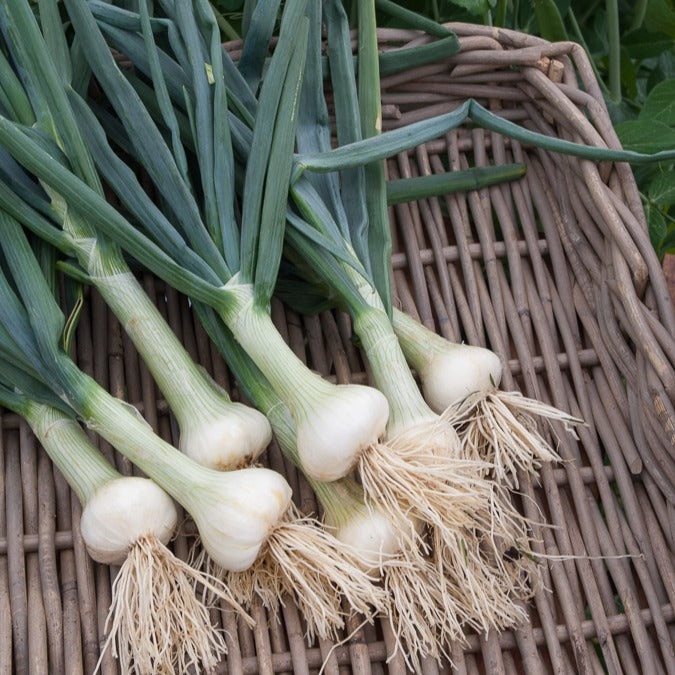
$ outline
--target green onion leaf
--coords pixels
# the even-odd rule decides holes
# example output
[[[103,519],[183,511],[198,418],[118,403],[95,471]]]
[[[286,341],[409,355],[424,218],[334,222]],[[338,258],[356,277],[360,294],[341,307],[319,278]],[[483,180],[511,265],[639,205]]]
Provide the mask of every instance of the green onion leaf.
[[[387,203],[391,205],[446,194],[453,192],[478,190],[488,186],[522,177],[526,172],[526,166],[522,164],[510,164],[501,166],[477,167],[465,170],[387,181]]]
[[[254,132],[250,147],[250,157],[247,163],[242,208],[241,237],[241,279],[243,283],[253,282],[260,267],[260,274],[264,274],[259,258],[261,253],[270,262],[280,257],[280,243],[278,235],[267,241],[260,235],[263,227],[269,232],[275,223],[265,224],[262,219],[263,199],[266,193],[265,182],[267,176],[273,176],[273,180],[277,179],[270,166],[274,142],[283,143],[285,139],[269,131],[275,129],[290,63],[297,48],[297,30],[306,5],[305,0],[291,0],[285,7],[279,40],[262,87],[256,112]],[[295,117],[292,122],[290,142],[295,140]],[[285,104],[295,106],[295,101],[286,96]],[[277,153],[278,160],[283,161],[283,157]],[[278,268],[278,260],[273,271]],[[303,59],[305,49],[303,45]]]
[[[675,150],[665,150],[651,154],[589,146],[548,136],[525,129],[488,111],[474,100],[470,98],[455,111],[383,133],[379,137],[367,139],[337,148],[329,152],[312,155],[298,155],[294,180],[306,169],[314,171],[334,171],[363,165],[370,162],[392,156],[438,137],[459,126],[469,118],[484,128],[533,146],[596,161],[622,161],[638,164],[675,159]]]
[[[264,65],[275,26],[281,0],[267,0],[257,4],[251,13],[247,27],[239,67],[241,73],[252,91],[256,91],[261,79]]]
[[[382,160],[376,160],[365,165],[365,187],[366,209],[368,220],[368,238],[367,245],[373,283],[389,315],[392,309],[390,270],[391,253],[392,249],[391,234],[386,201],[385,168]],[[380,136],[382,126],[377,31],[374,0],[361,0],[359,4],[358,83],[359,108],[361,123],[361,132],[363,138]]]

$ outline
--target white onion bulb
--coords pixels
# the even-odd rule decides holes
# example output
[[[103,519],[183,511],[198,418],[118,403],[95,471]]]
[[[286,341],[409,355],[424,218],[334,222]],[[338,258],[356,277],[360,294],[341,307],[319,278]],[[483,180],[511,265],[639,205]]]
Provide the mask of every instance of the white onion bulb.
[[[297,428],[297,448],[304,471],[315,480],[332,481],[344,476],[355,463],[361,451],[376,442],[384,434],[389,414],[389,406],[383,394],[374,388],[358,385],[339,385],[328,390],[318,392],[310,411],[294,411]]]
[[[96,491],[84,508],[81,519],[81,531],[89,553],[98,562],[109,564],[121,564],[126,558],[128,550],[140,538],[150,534],[165,545],[174,533],[177,521],[177,511],[173,501],[159,486],[149,479],[137,477],[122,477],[108,482]]]

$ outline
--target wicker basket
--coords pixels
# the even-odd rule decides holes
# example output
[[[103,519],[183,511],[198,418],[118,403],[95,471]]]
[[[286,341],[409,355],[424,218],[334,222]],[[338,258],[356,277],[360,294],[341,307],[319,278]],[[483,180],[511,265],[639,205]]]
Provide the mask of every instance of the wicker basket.
[[[540,486],[525,483],[519,506],[533,519],[555,527],[537,527],[537,551],[552,557],[544,570],[545,586],[529,605],[529,621],[512,632],[470,637],[468,646],[450,645],[454,667],[467,673],[673,673],[675,585],[672,562],[674,483],[675,318],[665,283],[649,241],[637,190],[629,166],[594,163],[534,150],[483,130],[462,129],[388,161],[389,177],[410,176],[470,165],[526,162],[528,175],[518,182],[392,208],[394,296],[401,307],[447,337],[493,347],[507,364],[503,386],[550,402],[588,421],[576,440],[561,430],[556,433],[563,464],[543,467]],[[0,673],[92,673],[98,660],[116,570],[90,561],[79,533],[80,505],[18,417],[3,413],[0,460],[0,658]],[[382,79],[384,127],[395,127],[452,109],[471,96],[499,114],[533,130],[595,145],[619,147],[584,50],[571,43],[552,44],[511,31],[461,24],[449,26],[460,36],[461,53],[439,62]],[[392,637],[385,622],[359,629],[343,646],[304,643],[302,617],[290,602],[274,617],[256,608],[257,627],[251,631],[227,611],[213,610],[213,619],[228,631],[229,654],[219,673],[317,672],[325,660],[325,674],[405,672],[403,658],[392,653]],[[97,295],[91,293],[76,336],[78,364],[115,394],[136,403],[159,434],[176,442],[176,427],[133,347]],[[366,381],[363,359],[350,340],[350,324],[344,316],[328,313],[305,320],[275,304],[274,319],[297,353],[316,369],[341,381]],[[148,275],[144,283],[192,354],[226,387],[234,386],[223,363],[192,316],[187,301]],[[302,510],[316,509],[312,492],[274,447],[266,454],[269,465],[286,473]],[[383,50],[425,41],[427,37],[400,29],[381,32]],[[186,555],[189,538],[184,532],[172,544],[178,555]],[[429,661],[424,673],[449,672],[450,664]],[[118,672],[109,653],[102,660],[102,673]],[[118,467],[129,472],[129,463],[117,456]]]

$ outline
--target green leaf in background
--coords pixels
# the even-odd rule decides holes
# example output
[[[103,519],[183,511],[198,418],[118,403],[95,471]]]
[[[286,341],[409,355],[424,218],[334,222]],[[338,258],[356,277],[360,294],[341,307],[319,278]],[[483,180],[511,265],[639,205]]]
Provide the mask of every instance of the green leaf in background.
[[[553,42],[560,41],[564,41],[568,39],[566,31],[561,14],[556,4],[553,0],[534,0],[534,6],[540,33],[543,38]]]
[[[649,186],[649,195],[650,201],[659,206],[669,206],[675,204],[675,172],[671,170],[667,172],[659,174],[651,182]]]
[[[609,48],[609,42],[607,28],[607,13],[603,7],[599,7],[589,19],[584,31],[588,48],[590,52],[596,59],[598,55],[606,55]]]
[[[563,20],[565,19],[568,13],[572,3],[571,0],[553,0],[559,12],[559,13]]]
[[[623,98],[620,103],[615,103],[609,99],[605,101],[612,124],[616,127],[619,123],[637,119],[637,116],[639,112],[639,107],[627,98]]]
[[[672,0],[649,0],[645,16],[644,25],[648,30],[655,32],[663,32],[675,40],[675,9]]]
[[[666,51],[673,49],[673,39],[663,32],[654,33],[643,27],[636,30],[630,31],[622,36],[622,46],[625,47],[631,58],[639,60],[657,57]]]
[[[632,99],[637,98],[638,94],[638,65],[630,56],[627,49],[623,45],[620,49],[620,64],[621,84],[625,94]]]
[[[616,132],[624,148],[643,153],[652,153],[675,148],[675,129],[661,122],[651,119],[628,121],[616,125]]]
[[[473,15],[480,16],[485,14],[490,9],[490,4],[488,0],[451,0],[453,4],[466,10]]]
[[[667,233],[667,225],[666,220],[663,214],[656,206],[647,203],[645,210],[645,214],[647,218],[650,239],[654,248],[659,252],[663,241]]]
[[[662,81],[653,88],[644,104],[639,116],[640,120],[658,121],[666,125],[675,126],[675,80]]]
[[[646,84],[648,92],[652,90],[656,85],[662,81],[675,79],[675,44],[672,50],[662,53],[653,63],[653,69],[648,76]]]
[[[659,253],[660,257],[667,254],[675,254],[675,228],[672,223],[667,234],[660,244],[660,248]]]

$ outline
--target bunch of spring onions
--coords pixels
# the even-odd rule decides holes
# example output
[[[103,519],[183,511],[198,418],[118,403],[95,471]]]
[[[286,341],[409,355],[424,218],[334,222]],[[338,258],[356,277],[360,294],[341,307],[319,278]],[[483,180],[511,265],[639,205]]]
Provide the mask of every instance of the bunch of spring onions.
[[[467,530],[476,523],[475,519],[470,521],[465,514],[469,511],[473,514],[480,513],[486,511],[487,500],[478,490],[474,490],[477,493],[474,497],[473,490],[464,488],[465,487],[457,488],[450,486],[447,490],[448,480],[448,469],[447,464],[443,463],[436,472],[436,477],[440,486],[445,489],[448,495],[445,502],[445,506],[452,507],[463,503],[463,515],[457,515],[454,522],[460,522],[460,516],[465,519],[462,525]],[[475,485],[479,482],[475,479],[476,469],[476,463],[465,463],[465,473],[462,479],[474,480]],[[247,578],[254,580],[248,585],[254,587],[259,583],[259,574],[256,579],[255,568]],[[455,616],[460,612],[448,611],[446,606],[438,615]],[[90,143],[98,160],[101,154],[97,149],[95,143]],[[407,590],[415,585],[399,583],[399,588]],[[427,481],[430,474],[427,467],[421,467],[421,470],[425,472]],[[394,584],[393,579],[396,575],[392,574],[388,576],[390,586]],[[109,183],[114,184],[109,173],[105,173]],[[403,521],[402,516],[396,515],[397,521]],[[480,526],[484,527],[487,525],[487,521],[483,521]],[[427,639],[427,644],[434,644],[433,640]],[[410,605],[411,596],[408,594],[408,605]],[[488,497],[491,497],[491,487],[488,491]],[[277,563],[274,568],[280,568]],[[262,563],[262,567],[269,566]],[[270,576],[274,577],[277,575],[273,574]],[[151,208],[146,205],[146,209]],[[420,496],[425,496],[422,492]],[[440,596],[440,591],[436,594]],[[140,218],[141,213],[137,214]],[[130,208],[135,205],[131,204]]]
[[[178,515],[172,498],[154,482],[145,478],[123,476],[106,461],[74,418],[76,409],[84,410],[53,377],[48,351],[50,341],[55,348],[66,323],[53,302],[44,302],[50,312],[38,314],[31,298],[40,293],[52,295],[20,226],[3,212],[0,216],[2,239],[2,259],[10,273],[0,277],[0,402],[26,420],[83,505],[81,532],[91,558],[101,563],[122,565],[113,587],[113,599],[106,624],[109,644],[126,672],[185,671],[190,665],[207,669],[215,665],[226,649],[222,633],[212,625],[207,608],[196,595],[197,586],[234,607],[249,623],[253,623],[224,584],[175,557],[166,546],[175,531]],[[123,413],[150,438],[152,434],[137,414],[119,401],[103,415]],[[62,354],[65,367],[72,372],[69,387],[87,383],[87,378]],[[21,298],[14,294],[10,279],[25,276],[17,285]],[[90,380],[86,386],[94,393],[99,388]],[[88,424],[95,427],[97,414],[91,414]]]
[[[40,181],[50,199],[14,164],[6,158],[3,164],[5,182],[0,187],[0,202],[29,228],[74,256],[81,266],[80,274],[96,286],[121,321],[149,366],[181,424],[181,447],[187,454],[203,464],[220,469],[234,469],[258,456],[269,440],[269,425],[261,414],[233,404],[190,360],[150,301],[144,296],[115,245],[90,225],[97,220],[78,210],[77,202],[64,195],[47,180]],[[385,594],[371,583],[371,578],[350,562],[350,553],[309,518],[302,518],[285,502],[283,520],[265,535],[265,542],[258,563],[276,571],[255,582],[260,586],[271,585],[265,592],[277,596],[289,592],[308,609],[306,616],[309,631],[328,637],[342,627],[345,613],[341,606],[341,596],[346,595],[349,606],[367,615],[386,608]],[[57,73],[49,73],[49,62],[42,63],[36,55],[43,50],[27,50],[27,34],[36,43],[41,37],[27,5],[16,4],[7,10],[10,41],[16,60],[24,66],[21,76],[25,87],[42,92],[40,124],[48,128],[57,143],[67,149],[72,173],[61,167],[63,175],[75,186],[80,181],[100,197],[101,191],[97,174],[93,171],[86,144],[80,136],[70,104],[79,100],[73,89],[61,87]],[[184,214],[203,228],[190,185],[182,186]],[[250,566],[257,557],[257,548],[253,557],[215,558],[227,570],[240,570]],[[182,27],[188,37],[195,38],[196,22],[185,6]],[[231,445],[237,429],[245,427],[246,438],[255,438],[255,443]],[[159,222],[165,219],[146,196],[146,204],[153,209]],[[35,207],[64,228],[60,233]],[[11,191],[19,184],[28,190],[19,196]],[[315,561],[322,557],[324,563],[318,568]]]
[[[366,353],[376,381],[391,405],[387,431],[388,447],[394,452],[371,464],[362,460],[358,469],[367,495],[386,505],[392,515],[401,508],[429,526],[433,560],[446,587],[446,596],[457,600],[460,623],[484,629],[510,625],[523,615],[513,600],[528,593],[518,566],[503,562],[503,551],[513,547],[521,551],[528,549],[526,527],[496,484],[486,478],[492,469],[479,457],[463,458],[464,452],[449,421],[435,414],[424,402],[407,365],[378,290],[388,294],[389,260],[383,266],[375,256],[387,249],[388,226],[382,176],[365,168],[342,177],[341,189],[334,175],[299,177],[290,190],[300,217],[290,217],[287,239],[297,258],[311,262],[309,273],[322,280],[352,316],[354,328]],[[347,21],[339,2],[326,2],[326,19],[332,83],[336,102],[336,121],[339,142],[358,134],[357,124],[370,116],[376,129],[379,99],[374,111],[365,108],[359,116],[353,71],[346,66],[351,56]],[[298,147],[301,152],[326,150],[330,147],[326,113],[318,67],[313,78],[305,76],[305,111],[314,111],[307,123],[322,131],[313,135],[299,130]],[[379,79],[376,70],[374,79],[361,69],[378,62],[368,44],[359,48],[359,81],[365,93],[358,98],[361,103]],[[359,3],[360,18],[374,28],[374,8],[368,3]],[[333,248],[317,249],[310,233],[325,237]],[[359,30],[360,42],[373,32],[366,27]],[[496,594],[490,594],[491,583],[501,590]],[[383,466],[387,466],[386,480],[382,480]]]
[[[81,88],[49,86],[35,70],[25,72],[39,82],[48,115],[37,116],[39,132],[19,125],[33,122],[12,116],[0,118],[0,141],[14,158],[40,180],[67,238],[29,218],[23,223],[63,246],[71,244],[69,222],[77,222],[75,256],[93,282],[127,274],[117,266],[102,273],[84,252],[92,233],[102,251],[116,244],[195,300],[213,308],[257,367],[281,404],[267,407],[266,414],[286,420],[287,446],[301,468],[317,479],[338,479],[358,461],[364,477],[368,465],[358,457],[375,457],[384,433],[404,438],[410,430],[434,420],[435,435],[396,449],[399,457],[411,446],[415,454],[396,465],[385,464],[372,478],[367,498],[348,480],[333,488],[315,487],[326,503],[342,499],[353,504],[353,519],[326,508],[338,532],[384,503],[383,533],[393,523],[409,535],[394,532],[392,553],[414,536],[415,525],[401,525],[401,506],[422,504],[413,515],[433,526],[433,563],[451,570],[478,568],[470,586],[456,586],[458,574],[443,574],[429,595],[458,600],[457,621],[480,627],[509,625],[514,619],[489,592],[495,579],[508,577],[499,546],[484,554],[484,535],[468,538],[474,527],[503,531],[510,539],[520,534],[495,485],[484,479],[493,466],[473,457],[461,460],[456,436],[445,418],[438,420],[406,383],[400,389],[386,376],[388,352],[382,347],[393,345],[389,313],[392,300],[383,281],[388,260],[373,272],[370,246],[358,247],[358,240],[342,235],[338,247],[325,236],[330,222],[316,226],[324,209],[345,233],[338,208],[302,172],[350,170],[442,134],[470,113],[475,122],[532,141],[542,139],[489,116],[472,101],[453,114],[364,141],[341,138],[341,148],[332,152],[318,145],[293,158],[296,118],[305,67],[307,35],[317,33],[301,0],[286,2],[279,41],[266,72],[253,40],[239,71],[221,50],[215,22],[207,2],[162,4],[167,16],[153,20],[144,1],[135,16],[102,3],[66,0],[65,4],[85,57],[118,118],[83,101]],[[311,261],[331,267],[330,282],[340,281],[338,300],[350,310],[385,397],[368,387],[333,386],[307,370],[286,346],[270,321],[269,305],[284,241],[303,252],[302,237],[319,245]],[[278,497],[278,509],[269,509],[267,525],[249,530],[250,537],[230,558],[215,545],[213,532],[202,531],[203,543],[215,562],[236,571],[253,562],[266,534],[270,555],[261,567],[283,575],[286,552],[268,542],[306,544],[304,535],[283,537],[293,528],[270,525],[288,505],[287,487],[268,475]],[[41,340],[50,377],[78,414],[98,412],[113,404],[96,391],[93,405],[80,398],[90,387],[45,340]],[[179,502],[195,505],[153,453],[126,446],[118,428],[96,421],[110,438],[117,439]],[[111,36],[130,31],[128,55],[143,66],[154,89],[120,71],[110,54],[92,13]],[[131,169],[112,152],[106,134],[138,160],[154,181],[163,214],[138,184]],[[136,228],[102,198],[92,161],[143,229]],[[420,616],[446,639],[457,628],[434,616],[436,597]],[[441,509],[422,481],[417,491],[410,489],[410,474],[418,481],[425,475],[443,496]],[[343,592],[364,588],[362,603],[383,606],[375,593],[349,578]],[[383,225],[370,214],[365,239],[382,237]],[[234,487],[258,469],[218,475]],[[463,503],[462,517],[448,523],[443,508]],[[405,350],[404,321],[394,313],[392,322]],[[156,45],[155,34],[165,34],[175,59]],[[241,181],[241,223],[234,207],[235,182]],[[169,453],[168,458],[189,475],[193,465]],[[236,145],[244,171],[236,176],[231,144]],[[205,486],[217,480],[212,472],[194,469]],[[4,24],[13,25],[13,3],[4,2]],[[482,452],[483,436],[473,431],[464,434]],[[83,134],[92,156],[73,155],[84,147],[75,134]],[[397,353],[395,371],[408,383],[409,377]],[[433,640],[413,631],[404,639],[423,643]],[[383,476],[394,484],[404,475],[403,486],[392,494]],[[287,191],[292,181],[295,212],[288,210]],[[308,584],[309,592],[326,581],[322,573]],[[382,195],[381,178],[374,177],[372,195]],[[482,381],[498,382],[494,367]],[[508,470],[520,460],[497,461]],[[63,119],[75,114],[71,125],[61,126]],[[420,653],[438,653],[424,643]],[[23,32],[16,30],[14,44],[21,42]],[[498,607],[487,620],[482,612]],[[470,428],[468,416],[460,428]],[[424,360],[415,367],[425,372]],[[285,426],[276,422],[281,437]]]
[[[426,521],[434,524],[437,529],[450,531],[448,538],[462,550],[462,540],[470,537],[473,531],[495,531],[503,528],[505,534],[503,507],[495,498],[495,487],[482,477],[489,467],[478,461],[462,461],[450,456],[447,450],[442,454],[434,452],[434,446],[430,443],[424,448],[421,443],[411,442],[410,435],[405,439],[410,450],[405,457],[402,440],[394,455],[375,454],[385,446],[376,447],[363,455],[369,458],[369,465],[377,472],[376,480],[371,480],[370,500],[389,513],[389,519],[399,525],[408,522],[405,512],[423,513]],[[396,361],[403,380],[408,382],[409,402],[404,401],[405,392],[388,391],[390,401],[397,404],[397,418],[401,427],[414,427],[427,420],[436,420],[436,416],[424,405],[402,357]],[[113,186],[121,184],[114,179],[120,174],[119,163],[108,149],[92,135],[92,145],[97,162],[106,179]],[[445,611],[450,615],[462,614],[472,621],[477,614],[482,625],[490,625],[490,619],[483,618],[495,613],[488,605],[500,607],[508,603],[508,587],[498,602],[486,603],[481,607],[471,606],[463,612]],[[488,574],[480,571],[485,565],[477,555],[475,561],[478,574],[471,577],[470,586],[479,587]],[[119,196],[140,221],[142,214],[137,204],[129,198],[129,191],[118,190]],[[436,438],[448,436],[451,444],[456,438],[450,426],[437,423]],[[250,182],[257,174],[247,164],[243,201],[246,205],[249,185],[259,185]],[[412,538],[418,536],[414,526],[404,526],[397,536]],[[250,157],[258,158],[261,154],[255,150],[256,137],[254,132],[251,141]],[[459,586],[459,579],[472,566],[464,564],[462,573],[453,572],[454,582]],[[352,295],[369,314],[374,314],[356,291]],[[321,17],[314,10],[313,35],[318,35],[316,19]],[[376,319],[380,325],[389,326],[386,314]],[[304,458],[297,453],[303,468],[311,473]],[[509,529],[517,519],[509,514]],[[473,552],[477,547],[464,545],[463,549]],[[397,435],[402,436],[405,429],[395,427]],[[385,356],[380,360],[381,368],[386,367]],[[472,590],[466,597],[476,596],[478,591]],[[131,15],[125,14],[125,20],[131,23]],[[500,519],[499,525],[495,525],[495,515]],[[158,73],[154,72],[154,81],[158,80]],[[509,612],[499,609],[503,615]],[[508,540],[513,538],[509,531]],[[314,479],[324,477],[313,475]]]
[[[388,411],[386,400],[376,389],[353,385],[336,387],[311,373],[288,349],[271,322],[268,307],[281,255],[286,197],[290,175],[297,102],[305,55],[306,29],[303,1],[292,2],[285,5],[279,42],[260,93],[260,113],[256,118],[254,142],[256,161],[248,165],[244,198],[241,207],[241,229],[233,216],[231,190],[235,178],[224,165],[231,161],[226,93],[221,47],[214,37],[195,47],[198,52],[190,62],[191,51],[183,52],[185,70],[193,79],[195,132],[193,140],[200,173],[199,193],[203,195],[203,219],[185,217],[186,212],[199,213],[188,178],[179,161],[185,150],[166,143],[142,101],[118,69],[85,2],[66,3],[73,24],[100,85],[123,124],[127,139],[153,180],[167,212],[176,216],[174,223],[140,221],[163,251],[163,258],[151,252],[151,243],[125,244],[131,254],[192,297],[213,305],[292,411],[298,427],[298,446],[306,470],[332,470],[330,458],[339,454],[343,473],[363,447],[376,441],[385,427]],[[132,203],[137,213],[152,206],[150,199],[135,190],[122,198],[126,206]],[[174,26],[184,26],[189,8],[176,4]],[[127,177],[118,175],[124,169],[112,167],[117,174],[114,189],[125,194]],[[324,431],[335,419],[344,422],[340,437]],[[165,104],[160,107],[164,117],[176,117]],[[171,265],[180,269],[181,282],[171,271]],[[151,141],[154,153],[142,152]],[[96,133],[94,120],[88,132]],[[86,117],[85,109],[74,112]],[[287,114],[276,114],[281,106]],[[165,77],[156,70],[155,78]],[[97,162],[101,161],[92,147]]]
[[[534,429],[528,429],[518,420],[516,411],[542,415],[572,424],[580,422],[546,405],[497,389],[501,374],[501,361],[497,355],[483,348],[451,344],[393,309],[389,280],[389,257],[391,248],[382,162],[368,163],[368,153],[353,152],[354,161],[342,171],[340,199],[332,198],[323,212],[315,207],[315,200],[302,193],[301,178],[291,188],[296,204],[307,220],[316,228],[326,230],[327,212],[337,223],[326,233],[334,241],[340,236],[352,258],[342,266],[368,305],[382,316],[386,311],[394,320],[386,322],[391,341],[396,341],[420,376],[427,403],[449,423],[460,430],[464,457],[485,459],[494,465],[493,473],[497,479],[510,485],[517,481],[516,470],[535,471],[541,461],[556,460],[557,455]],[[348,63],[351,53],[346,19],[340,2],[332,1],[326,4],[326,19],[332,86],[336,103],[336,122],[338,141],[343,150],[369,136],[377,137],[380,127],[379,78],[373,2],[359,3],[359,93]],[[369,345],[382,343],[382,337],[371,325],[375,319],[355,316],[355,309],[350,309],[354,318],[354,328],[363,343],[381,389],[389,379],[390,387],[400,385],[400,372],[390,379],[391,367],[378,366]],[[333,173],[308,177],[318,193],[335,195],[338,190]],[[330,146],[324,133],[323,142],[303,148],[299,139],[299,164],[303,164],[303,154],[329,152]],[[336,283],[322,275],[335,291]],[[380,260],[384,249],[386,260],[384,265]]]
[[[346,474],[358,460],[364,475],[364,466],[373,476],[371,494],[386,501],[397,514],[405,512],[413,501],[427,511],[427,519],[435,518],[440,523],[437,514],[457,512],[460,520],[465,512],[479,513],[478,503],[491,499],[491,487],[478,479],[481,469],[477,462],[456,463],[455,468],[462,476],[451,486],[448,464],[428,450],[423,451],[425,462],[400,461],[401,452],[390,453],[387,445],[375,443],[384,431],[387,407],[384,399],[361,387],[341,387],[346,397],[333,396],[334,387],[313,376],[306,378],[311,400],[299,401],[289,388],[294,387],[298,377],[306,377],[308,372],[294,359],[283,363],[284,379],[280,380],[274,366],[283,344],[277,334],[273,333],[256,319],[259,334],[265,331],[265,349],[259,349],[259,343],[248,345],[244,332],[255,317],[250,317],[244,322],[243,317],[226,312],[223,317],[237,339],[251,356],[292,412],[297,426],[298,451],[303,470],[317,480],[333,480]],[[249,139],[249,155],[254,161],[247,161],[242,200],[241,240],[248,243],[251,220],[262,208],[259,247],[270,245],[262,236],[271,219],[264,206],[271,203],[268,176],[272,175],[277,181],[284,173],[270,167],[264,174],[265,163],[260,160],[268,155],[272,161],[269,134],[256,132],[271,127],[266,117],[265,94],[270,91],[279,97],[279,78],[272,73],[273,60],[262,85],[259,103],[256,107],[255,128]],[[121,169],[113,154],[93,132],[93,123],[89,123],[92,130],[88,138],[100,170],[121,199],[140,221],[147,223],[147,218],[135,199],[130,197],[129,182],[119,180]],[[377,433],[369,432],[369,451],[362,451],[364,443],[347,443],[351,436],[349,428],[355,422],[348,410],[366,396],[375,401],[378,418]],[[412,408],[401,413],[390,408],[398,403],[393,395],[389,397],[390,427],[403,432],[403,427],[437,419],[418,396]],[[284,208],[275,217],[278,221],[275,237],[282,235],[286,211],[285,198],[276,201]],[[321,404],[333,399],[341,414],[324,417],[325,407]],[[162,73],[149,69],[156,90],[162,91]],[[269,266],[264,266],[259,287],[267,294]],[[231,129],[240,146],[246,137],[240,125]],[[446,435],[452,444],[457,436],[448,425],[438,435]],[[337,422],[342,426],[338,443],[330,430]],[[145,34],[148,51],[158,48],[151,42],[152,33]],[[130,94],[119,94],[119,109],[125,99],[134,100]],[[281,138],[288,144],[289,127],[285,124]],[[286,151],[286,176],[290,168],[290,146]],[[134,140],[131,129],[127,128],[127,141],[133,148]],[[149,160],[137,153],[139,159],[150,172]],[[405,363],[401,363],[413,388],[417,392]],[[415,497],[407,486],[408,481],[417,486]],[[278,239],[273,252],[276,260],[280,252]],[[397,421],[403,414],[410,416],[403,424]],[[398,485],[402,488],[392,495],[390,487]],[[438,504],[426,507],[430,499],[438,499]],[[201,161],[202,176],[210,174]],[[279,154],[283,151],[278,143],[272,151]],[[362,413],[368,413],[368,405],[360,404]],[[258,204],[263,193],[266,201],[261,208]],[[239,294],[241,290],[238,284],[230,287]],[[351,391],[354,396],[348,404],[346,396]],[[111,99],[117,93],[106,90]],[[410,479],[405,478],[405,472],[412,475]],[[275,57],[283,52],[277,48]],[[286,190],[283,184],[276,190]],[[244,104],[236,104],[240,110]],[[428,489],[420,490],[424,484]]]
[[[401,535],[415,527],[420,532],[421,523],[410,516],[399,515],[397,520],[371,497],[367,498],[361,485],[348,477],[327,483],[308,478],[310,484],[322,505],[326,524],[339,540],[354,550],[363,569],[375,572],[382,578],[383,587],[391,598],[389,619],[397,645],[412,670],[421,671],[421,657],[440,658],[447,655],[443,648],[453,640],[463,640],[469,627],[481,630],[491,627],[505,627],[525,618],[522,608],[514,602],[513,590],[516,586],[521,598],[527,594],[523,565],[516,563],[510,571],[510,576],[519,583],[499,584],[498,568],[493,569],[491,578],[483,571],[480,558],[469,547],[468,540],[458,542],[463,554],[463,568],[467,577],[484,574],[482,587],[478,586],[469,594],[463,582],[444,574],[437,562],[425,554],[425,548]],[[288,410],[212,310],[198,303],[195,308],[210,337],[227,360],[238,381],[250,399],[268,416],[280,446],[287,455],[297,462],[297,455],[294,424]],[[234,591],[237,586],[228,578],[228,583]]]

